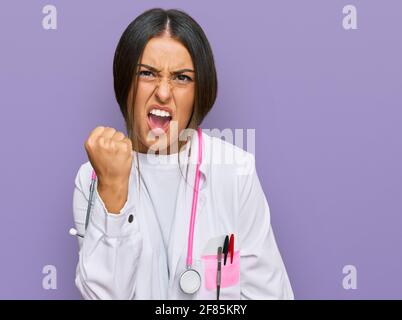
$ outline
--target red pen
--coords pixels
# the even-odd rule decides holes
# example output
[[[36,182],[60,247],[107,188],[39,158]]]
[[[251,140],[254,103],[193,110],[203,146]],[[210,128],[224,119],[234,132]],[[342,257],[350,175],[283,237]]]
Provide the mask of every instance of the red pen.
[[[229,242],[229,248],[230,256],[231,264],[233,263],[234,251],[234,234],[231,234]]]

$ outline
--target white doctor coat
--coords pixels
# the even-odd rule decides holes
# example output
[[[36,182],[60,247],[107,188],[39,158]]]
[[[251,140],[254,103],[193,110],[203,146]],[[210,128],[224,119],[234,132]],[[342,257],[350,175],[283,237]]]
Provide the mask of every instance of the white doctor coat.
[[[220,299],[294,299],[293,293],[286,270],[276,243],[270,221],[270,210],[255,169],[255,160],[252,154],[218,138],[212,137],[203,132],[201,174],[198,203],[195,222],[193,249],[193,267],[201,274],[202,282],[200,290],[192,295],[184,294],[179,287],[179,277],[186,267],[188,234],[198,146],[198,139],[192,139],[185,147],[191,146],[191,152],[187,183],[182,179],[177,194],[176,210],[166,253],[152,203],[158,199],[150,199],[138,175],[135,156],[130,176],[128,199],[119,214],[109,213],[95,188],[92,210],[87,230],[84,226],[89,195],[92,167],[89,161],[81,165],[76,176],[73,203],[74,222],[79,233],[85,234],[85,238],[79,238],[79,259],[76,270],[76,285],[85,299],[216,299],[216,258],[211,251],[211,245],[223,240],[226,235],[234,234],[235,252],[234,260],[223,265]]]

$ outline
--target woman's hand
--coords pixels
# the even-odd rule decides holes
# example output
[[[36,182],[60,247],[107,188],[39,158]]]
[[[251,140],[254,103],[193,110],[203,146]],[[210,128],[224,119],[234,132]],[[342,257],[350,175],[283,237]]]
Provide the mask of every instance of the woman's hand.
[[[132,164],[132,144],[130,139],[125,136],[122,132],[117,131],[113,128],[107,127],[97,126],[90,134],[84,145],[90,162],[96,173],[98,180],[98,192],[104,203],[108,212],[118,214],[126,202],[128,194],[128,187]]]

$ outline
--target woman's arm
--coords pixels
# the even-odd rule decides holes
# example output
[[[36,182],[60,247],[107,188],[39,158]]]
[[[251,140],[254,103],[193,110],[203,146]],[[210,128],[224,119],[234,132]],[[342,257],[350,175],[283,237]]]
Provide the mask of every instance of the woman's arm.
[[[287,273],[277,246],[272,228],[270,222],[270,212],[269,207],[258,177],[255,166],[255,159],[253,155],[249,153],[249,158],[246,163],[246,167],[241,168],[238,173],[238,188],[240,202],[239,207],[239,212],[241,268],[241,299],[294,299],[293,293]]]
[[[78,238],[79,244],[79,260],[77,265],[75,282],[82,295],[86,299],[134,299],[135,295],[136,270],[142,247],[142,242],[138,223],[128,199],[119,214],[109,213],[98,193],[97,188],[95,190],[90,219],[86,232],[85,228],[85,219],[89,195],[90,180],[92,169],[89,161],[81,166],[76,176],[73,200],[74,222],[79,233],[86,234],[84,238]],[[135,219],[127,219],[132,214]]]

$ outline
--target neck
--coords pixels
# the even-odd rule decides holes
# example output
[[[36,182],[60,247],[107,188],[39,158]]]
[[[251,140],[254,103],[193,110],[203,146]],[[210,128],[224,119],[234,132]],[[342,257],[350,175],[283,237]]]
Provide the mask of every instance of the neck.
[[[162,153],[163,154],[173,154],[178,153],[181,149],[188,141],[188,139],[185,141],[176,141],[167,147],[165,153],[165,149],[163,150],[157,150],[152,153],[158,154]],[[148,153],[149,149],[149,148],[139,141],[137,140],[138,141],[138,145],[135,143],[133,143],[133,150],[139,153]]]

